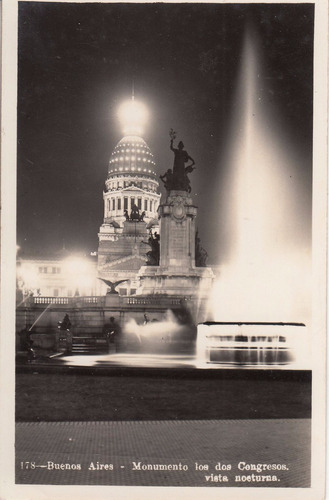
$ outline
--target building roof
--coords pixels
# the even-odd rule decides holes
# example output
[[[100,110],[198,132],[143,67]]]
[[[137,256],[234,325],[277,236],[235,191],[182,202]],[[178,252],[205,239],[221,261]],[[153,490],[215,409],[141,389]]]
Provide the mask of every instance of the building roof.
[[[138,136],[132,135],[123,137],[117,144],[111,156],[109,162],[108,177],[122,173],[123,174],[139,174],[157,177],[155,171],[155,164],[153,155],[149,147],[144,139]]]
[[[20,252],[17,257],[17,262],[29,261],[42,262],[46,261],[53,262],[58,262],[69,259],[75,258],[79,258],[87,260],[91,262],[97,263],[97,255],[86,254],[82,252],[73,252],[66,249],[61,249],[61,250],[50,252],[42,252],[42,251],[31,254],[23,251]]]

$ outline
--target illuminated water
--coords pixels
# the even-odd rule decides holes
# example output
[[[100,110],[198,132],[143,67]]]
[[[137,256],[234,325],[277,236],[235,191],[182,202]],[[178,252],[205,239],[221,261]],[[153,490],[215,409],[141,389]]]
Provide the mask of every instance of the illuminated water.
[[[227,228],[230,240],[230,250],[225,259],[218,257],[222,263],[219,275],[214,285],[208,319],[224,322],[302,322],[309,325],[311,320],[311,288],[310,207],[309,192],[305,189],[303,161],[289,137],[289,131],[278,127],[274,108],[266,97],[268,83],[262,73],[261,57],[258,50],[257,40],[248,35],[245,39],[240,80],[236,95],[237,111],[232,122],[231,137],[226,155],[228,175],[222,180],[226,185]],[[300,342],[306,342],[304,337]]]
[[[256,41],[246,36],[240,84],[237,93],[238,112],[234,118],[227,158],[229,173],[225,180],[227,187],[228,224],[230,241],[230,255],[223,261],[220,275],[214,289],[212,307],[213,319],[220,321],[251,321],[310,322],[310,227],[309,202],[303,181],[302,161],[289,138],[288,132],[278,128],[273,107],[265,98],[267,81],[263,76],[258,54]]]

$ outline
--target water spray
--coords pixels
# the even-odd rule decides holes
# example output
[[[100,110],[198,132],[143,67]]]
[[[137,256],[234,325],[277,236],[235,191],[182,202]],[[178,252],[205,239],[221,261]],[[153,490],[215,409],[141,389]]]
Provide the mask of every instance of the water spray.
[[[39,320],[45,313],[51,305],[51,304],[50,302],[47,306],[37,318],[29,329],[28,331],[31,331],[32,329],[36,324]]]

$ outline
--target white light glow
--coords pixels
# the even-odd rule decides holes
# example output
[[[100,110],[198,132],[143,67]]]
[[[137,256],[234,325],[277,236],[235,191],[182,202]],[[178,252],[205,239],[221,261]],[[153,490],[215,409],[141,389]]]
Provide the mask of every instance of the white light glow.
[[[88,260],[78,257],[70,257],[65,261],[63,266],[66,277],[68,287],[74,289],[78,289],[81,295],[90,295],[92,291],[94,279],[94,268]]]
[[[146,108],[143,104],[138,102],[133,99],[122,104],[119,109],[118,114],[120,122],[123,128],[123,132],[126,134],[133,134],[140,135],[144,132],[144,128],[148,117],[148,113]]]
[[[256,47],[252,39],[246,38],[241,81],[237,96],[238,110],[234,122],[227,160],[229,173],[225,180],[227,197],[225,205],[229,207],[227,215],[227,234],[230,241],[230,251],[215,284],[212,303],[213,319],[220,321],[241,321],[300,322],[309,323],[311,315],[310,307],[311,253],[309,240],[310,230],[310,216],[306,206],[310,204],[303,183],[302,159],[292,145],[286,132],[277,126],[272,109],[262,99],[265,83],[262,77]]]
[[[159,340],[165,342],[170,342],[181,333],[185,330],[185,326],[178,323],[173,313],[168,309],[162,321],[150,322],[149,323],[140,325],[133,319],[129,320],[125,326],[125,333],[136,337],[141,346],[150,341]]]
[[[39,288],[41,280],[40,279],[37,270],[32,266],[28,264],[23,263],[21,267],[18,270],[18,279],[22,280],[24,284],[25,288],[30,289]]]

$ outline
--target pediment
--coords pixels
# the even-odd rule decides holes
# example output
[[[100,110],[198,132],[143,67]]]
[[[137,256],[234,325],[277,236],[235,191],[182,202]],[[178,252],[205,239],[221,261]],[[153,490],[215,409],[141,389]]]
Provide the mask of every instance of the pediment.
[[[141,266],[145,265],[146,259],[145,257],[138,255],[131,255],[126,257],[115,260],[111,262],[107,263],[102,267],[102,271],[106,272],[115,271],[138,271]]]

